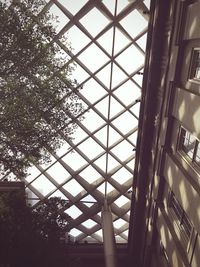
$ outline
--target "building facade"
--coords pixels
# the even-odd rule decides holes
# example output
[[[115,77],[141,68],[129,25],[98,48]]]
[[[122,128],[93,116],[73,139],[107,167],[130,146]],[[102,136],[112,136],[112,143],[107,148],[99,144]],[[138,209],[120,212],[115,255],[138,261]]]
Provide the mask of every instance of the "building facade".
[[[129,242],[129,258],[130,266],[155,267],[165,266],[176,267],[190,266],[195,267],[200,266],[200,1],[176,0],[163,1],[153,0],[151,4],[150,16],[149,33],[147,44],[147,53],[143,84],[143,95],[141,103],[139,134],[136,157],[135,177],[133,187],[133,194]]]

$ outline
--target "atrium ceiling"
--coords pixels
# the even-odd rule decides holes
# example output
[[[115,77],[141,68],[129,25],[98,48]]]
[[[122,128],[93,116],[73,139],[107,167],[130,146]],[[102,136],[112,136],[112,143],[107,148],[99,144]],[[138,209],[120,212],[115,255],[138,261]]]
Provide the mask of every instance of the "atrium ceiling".
[[[65,55],[67,61],[73,60],[76,65],[71,77],[77,80],[78,85],[81,89],[77,93],[82,100],[85,109],[84,120],[76,121],[78,125],[72,141],[66,142],[55,154],[51,154],[51,162],[45,165],[34,165],[29,169],[29,174],[24,180],[29,201],[33,207],[40,201],[50,197],[57,196],[69,200],[69,205],[65,212],[71,217],[68,228],[72,241],[102,243],[101,216],[101,210],[106,194],[113,216],[113,220],[116,242],[127,243],[128,237],[129,221],[136,141],[142,84],[142,74],[144,65],[148,20],[149,1],[133,0],[75,0],[47,0],[42,12],[49,12],[58,18],[56,29],[57,36],[54,40]],[[68,51],[63,36],[71,43],[72,51]],[[8,178],[12,180],[14,177],[11,173]]]

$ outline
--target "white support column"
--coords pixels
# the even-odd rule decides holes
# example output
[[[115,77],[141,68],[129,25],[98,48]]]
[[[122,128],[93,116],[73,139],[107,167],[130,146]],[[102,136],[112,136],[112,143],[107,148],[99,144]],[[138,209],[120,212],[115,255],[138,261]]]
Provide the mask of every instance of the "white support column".
[[[112,216],[110,209],[107,203],[107,200],[105,200],[104,205],[102,209],[102,216],[101,214],[102,220],[102,227],[103,235],[104,253],[105,263],[105,267],[115,267],[117,266],[115,241],[113,225]]]

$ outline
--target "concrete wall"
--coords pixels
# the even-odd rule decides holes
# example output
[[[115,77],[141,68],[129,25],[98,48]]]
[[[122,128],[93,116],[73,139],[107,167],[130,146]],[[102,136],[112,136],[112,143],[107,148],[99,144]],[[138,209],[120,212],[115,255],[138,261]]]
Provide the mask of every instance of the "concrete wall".
[[[168,51],[166,47],[163,53],[163,58],[168,56],[168,66],[159,78],[161,81],[159,90],[165,91],[164,95],[163,104],[160,115],[160,128],[158,140],[156,148],[158,157],[154,166],[156,166],[153,183],[151,184],[148,196],[152,201],[148,200],[147,203],[153,203],[151,209],[148,228],[147,241],[151,240],[152,258],[152,267],[158,267],[163,257],[159,252],[160,243],[155,240],[159,240],[163,245],[168,263],[167,266],[176,267],[190,266],[195,267],[200,266],[200,169],[191,162],[179,152],[177,146],[180,134],[180,127],[183,127],[192,133],[196,138],[200,140],[200,81],[195,80],[190,78],[190,74],[192,54],[194,48],[200,47],[200,1],[196,1],[191,4],[187,1],[172,1],[171,8],[169,15],[168,27],[172,33],[166,32],[171,37]],[[169,194],[172,190],[177,200],[187,215],[192,225],[193,230],[190,239],[186,239],[181,230],[176,227],[177,223],[171,215],[168,205]],[[147,262],[145,266],[149,266]]]
[[[163,207],[158,209],[158,215],[156,223],[160,238],[164,246],[169,259],[170,266],[190,266],[195,267],[200,266],[200,185],[200,169],[191,162],[178,151],[177,146],[181,126],[185,128],[200,140],[200,82],[192,80],[189,75],[191,64],[192,50],[200,46],[200,32],[199,28],[200,22],[200,1],[187,6],[187,1],[185,1],[183,16],[183,21],[186,17],[185,23],[179,24],[179,35],[178,42],[176,37],[173,45],[174,49],[178,55],[173,62],[172,70],[176,69],[175,73],[172,77],[168,76],[168,82],[173,81],[173,85],[170,89],[166,103],[168,120],[170,121],[170,124],[164,144],[166,152],[164,156],[162,174],[165,180],[165,187],[162,195]],[[170,190],[172,190],[176,198],[187,215],[193,227],[193,231],[189,241],[185,244],[184,237],[179,230],[176,229],[176,223],[170,215],[169,209],[167,205],[168,198]],[[180,39],[180,27],[182,27],[182,36]],[[159,135],[163,140],[163,132]],[[169,91],[169,86],[165,88]],[[176,59],[176,65],[173,64]]]

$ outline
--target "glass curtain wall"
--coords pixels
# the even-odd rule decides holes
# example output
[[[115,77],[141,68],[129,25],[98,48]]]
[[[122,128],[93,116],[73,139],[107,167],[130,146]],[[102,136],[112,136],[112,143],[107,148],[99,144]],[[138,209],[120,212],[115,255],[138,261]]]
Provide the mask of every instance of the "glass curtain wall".
[[[65,60],[66,68],[72,60],[75,64],[72,76],[77,82],[77,86],[81,88],[77,93],[81,98],[85,108],[83,120],[79,121],[74,118],[78,125],[72,141],[66,141],[56,154],[51,154],[51,162],[45,165],[37,165],[33,164],[24,180],[29,203],[34,208],[41,200],[56,196],[67,199],[69,203],[68,207],[64,212],[71,217],[68,228],[72,241],[102,243],[101,216],[101,211],[105,194],[107,195],[113,216],[116,242],[127,243],[128,236],[131,194],[131,189],[133,181],[133,175],[138,122],[143,73],[148,22],[149,1],[113,0],[51,0],[47,0],[41,12],[49,12],[58,18],[55,24],[57,36],[54,40]],[[11,180],[19,179],[11,172],[7,178]],[[68,50],[65,42],[66,38],[70,43],[72,50]]]

